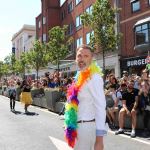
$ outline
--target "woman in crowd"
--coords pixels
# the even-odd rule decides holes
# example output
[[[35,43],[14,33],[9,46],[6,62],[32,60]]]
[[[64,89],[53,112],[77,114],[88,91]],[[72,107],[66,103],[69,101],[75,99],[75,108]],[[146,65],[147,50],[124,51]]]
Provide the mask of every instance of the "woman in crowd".
[[[21,87],[21,92],[22,90],[21,95],[21,101],[24,105],[25,113],[28,113],[28,109],[27,111],[28,106],[32,104],[31,91],[31,85],[29,81],[25,79],[26,80],[23,80]]]
[[[10,99],[10,109],[13,113],[15,110],[15,106],[16,92],[15,83],[12,79],[9,83],[8,90],[8,95]]]

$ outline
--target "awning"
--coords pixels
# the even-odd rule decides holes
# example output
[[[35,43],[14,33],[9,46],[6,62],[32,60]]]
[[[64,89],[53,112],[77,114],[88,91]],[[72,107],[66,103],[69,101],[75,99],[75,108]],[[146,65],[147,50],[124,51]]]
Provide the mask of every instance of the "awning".
[[[135,26],[148,22],[150,22],[150,17],[146,17],[148,18],[142,19],[136,22],[134,26]]]

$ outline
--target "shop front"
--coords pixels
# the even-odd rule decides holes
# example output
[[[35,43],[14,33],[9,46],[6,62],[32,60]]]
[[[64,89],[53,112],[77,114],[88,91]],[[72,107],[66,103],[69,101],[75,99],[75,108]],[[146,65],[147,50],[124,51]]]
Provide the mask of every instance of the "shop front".
[[[148,56],[137,56],[139,57],[135,57],[125,58],[121,59],[120,62],[121,73],[124,71],[128,71],[130,75],[131,74],[134,74],[141,75],[141,71],[144,69],[145,69],[147,63],[146,61],[146,57]]]

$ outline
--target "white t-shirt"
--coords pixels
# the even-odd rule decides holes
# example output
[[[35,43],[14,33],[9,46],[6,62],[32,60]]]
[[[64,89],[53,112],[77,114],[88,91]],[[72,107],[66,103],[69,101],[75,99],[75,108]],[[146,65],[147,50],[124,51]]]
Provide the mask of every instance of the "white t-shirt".
[[[119,101],[118,102],[118,106],[122,106],[122,100],[121,102],[122,96],[122,95],[120,91],[116,91],[116,96]]]

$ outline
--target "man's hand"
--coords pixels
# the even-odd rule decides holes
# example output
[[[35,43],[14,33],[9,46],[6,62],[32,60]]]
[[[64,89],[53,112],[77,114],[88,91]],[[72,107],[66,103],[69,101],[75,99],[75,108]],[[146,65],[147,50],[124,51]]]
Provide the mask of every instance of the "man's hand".
[[[94,150],[103,150],[104,148],[103,141],[103,137],[99,136],[96,136],[96,141],[94,146]]]

